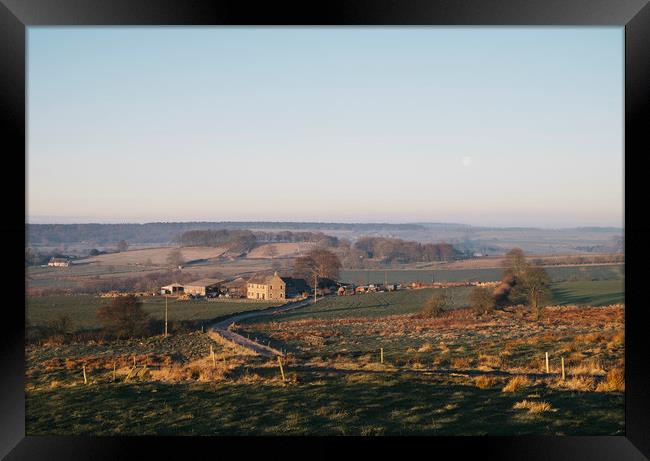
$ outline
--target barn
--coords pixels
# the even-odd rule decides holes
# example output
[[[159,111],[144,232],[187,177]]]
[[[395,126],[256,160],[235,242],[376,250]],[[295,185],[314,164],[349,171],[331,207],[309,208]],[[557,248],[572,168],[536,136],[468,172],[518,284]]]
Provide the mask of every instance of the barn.
[[[214,294],[218,294],[220,285],[223,281],[222,280],[205,278],[207,279],[202,279],[191,282],[184,285],[184,293],[196,296],[208,296]]]

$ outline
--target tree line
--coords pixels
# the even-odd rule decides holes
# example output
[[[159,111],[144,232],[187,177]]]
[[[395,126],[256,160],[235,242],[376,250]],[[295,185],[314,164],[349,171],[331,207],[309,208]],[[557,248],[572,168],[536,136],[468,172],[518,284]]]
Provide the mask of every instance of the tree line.
[[[364,253],[366,258],[376,258],[386,263],[404,263],[421,262],[446,261],[461,257],[463,254],[450,244],[443,242],[435,244],[431,243],[423,243],[412,241],[407,241],[397,238],[373,237],[363,237],[355,242],[354,248]]]

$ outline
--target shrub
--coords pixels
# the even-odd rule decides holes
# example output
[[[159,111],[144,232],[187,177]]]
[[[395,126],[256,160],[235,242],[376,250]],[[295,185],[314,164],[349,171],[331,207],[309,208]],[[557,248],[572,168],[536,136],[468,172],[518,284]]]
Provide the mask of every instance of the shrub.
[[[445,311],[451,307],[450,297],[444,292],[436,292],[422,305],[421,312],[424,317],[439,317],[446,312]]]
[[[470,304],[472,308],[477,315],[486,314],[490,314],[494,311],[495,301],[494,295],[492,290],[486,287],[475,287],[472,291],[470,295]]]
[[[148,333],[150,322],[148,313],[143,310],[141,301],[134,295],[127,295],[114,298],[111,304],[101,307],[97,312],[97,318],[105,331],[118,337],[129,337],[142,336]]]

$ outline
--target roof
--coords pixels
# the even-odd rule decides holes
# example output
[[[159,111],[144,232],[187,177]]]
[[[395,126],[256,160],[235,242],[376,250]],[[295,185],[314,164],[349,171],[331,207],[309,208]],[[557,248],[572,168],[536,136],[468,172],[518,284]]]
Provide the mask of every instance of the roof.
[[[277,272],[272,275],[266,274],[257,274],[248,279],[248,283],[261,284],[268,284],[274,277],[278,276]],[[284,277],[280,279],[284,280]]]
[[[183,285],[178,283],[174,283],[167,285],[160,288],[178,288],[183,287]]]
[[[247,283],[245,279],[241,277],[239,277],[229,282],[224,283],[225,288],[226,287],[239,287],[244,285]]]
[[[50,262],[68,262],[69,260],[68,258],[54,257],[53,256],[50,260]]]
[[[188,283],[185,284],[185,287],[191,286],[194,287],[198,286],[199,287],[206,287],[211,286],[222,283],[223,281],[224,280],[206,278],[205,279],[201,279]]]

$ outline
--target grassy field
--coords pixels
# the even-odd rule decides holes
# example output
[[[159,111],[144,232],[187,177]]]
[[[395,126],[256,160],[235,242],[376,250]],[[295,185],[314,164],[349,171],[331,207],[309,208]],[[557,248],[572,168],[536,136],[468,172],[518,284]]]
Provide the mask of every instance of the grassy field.
[[[27,298],[26,312],[29,323],[33,325],[42,325],[63,315],[68,315],[71,319],[76,330],[97,328],[99,326],[96,316],[96,312],[100,307],[111,303],[111,298],[105,298],[89,295],[76,295],[72,296],[58,295],[50,296],[36,296]],[[229,314],[271,307],[280,304],[273,302],[260,302],[243,299],[239,300],[192,300],[176,301],[170,298],[168,306],[168,317],[170,321],[191,320],[209,320]],[[164,297],[157,296],[155,297],[142,297],[143,307],[155,319],[164,319],[164,310],[165,304]]]
[[[624,280],[603,280],[597,281],[561,282],[555,283],[551,286],[552,295],[554,304],[565,305],[569,305],[573,304],[599,306],[619,303],[623,303],[625,298],[624,293]]]
[[[372,293],[349,296],[334,296],[324,299],[316,304],[291,312],[286,313],[278,317],[271,317],[264,320],[283,322],[316,318],[321,319],[360,317],[378,317],[403,314],[416,313],[420,311],[423,303],[440,289],[431,288],[382,293]],[[573,304],[599,306],[620,303],[624,302],[624,287],[622,279],[609,281],[561,282],[552,284],[552,298],[549,304],[560,305],[568,305]],[[453,304],[455,308],[468,306],[472,287],[455,287],[447,290],[452,294]],[[254,322],[255,318],[247,321]]]
[[[341,271],[341,279],[357,284],[374,283],[383,283],[386,277],[388,283],[407,283],[415,281],[426,282],[431,282],[433,277],[435,282],[484,281],[495,281],[500,280],[503,272],[501,268],[473,268],[475,269],[423,270],[345,270]],[[573,281],[608,280],[621,279],[624,275],[624,264],[611,264],[609,265],[590,265],[574,266],[544,267],[553,281]]]
[[[176,337],[116,345],[31,347],[27,350],[26,427],[27,435],[136,435],[149,434],[218,435],[249,434],[390,435],[395,434],[460,435],[548,434],[553,435],[624,434],[624,393],[613,372],[620,369],[623,355],[623,308],[551,308],[542,323],[531,321],[524,309],[498,312],[495,317],[477,318],[465,310],[457,310],[440,319],[421,319],[411,315],[371,318],[313,320],[245,325],[249,333],[283,344],[290,350],[283,363],[288,382],[281,382],[276,360],[242,355],[238,350],[219,348],[215,367],[208,359],[209,339],[206,334],[192,333],[192,340]],[[129,381],[131,354],[136,354],[140,368],[146,359],[149,366]],[[559,356],[566,357],[567,381],[559,380]],[[543,352],[551,355],[551,374],[543,373]],[[379,363],[378,347],[385,347],[385,363]],[[88,385],[84,384],[81,366],[87,365]],[[113,381],[113,364],[117,361],[117,379]],[[191,359],[187,348],[199,350]],[[184,364],[176,357],[186,356]],[[142,353],[156,353],[145,358]]]

